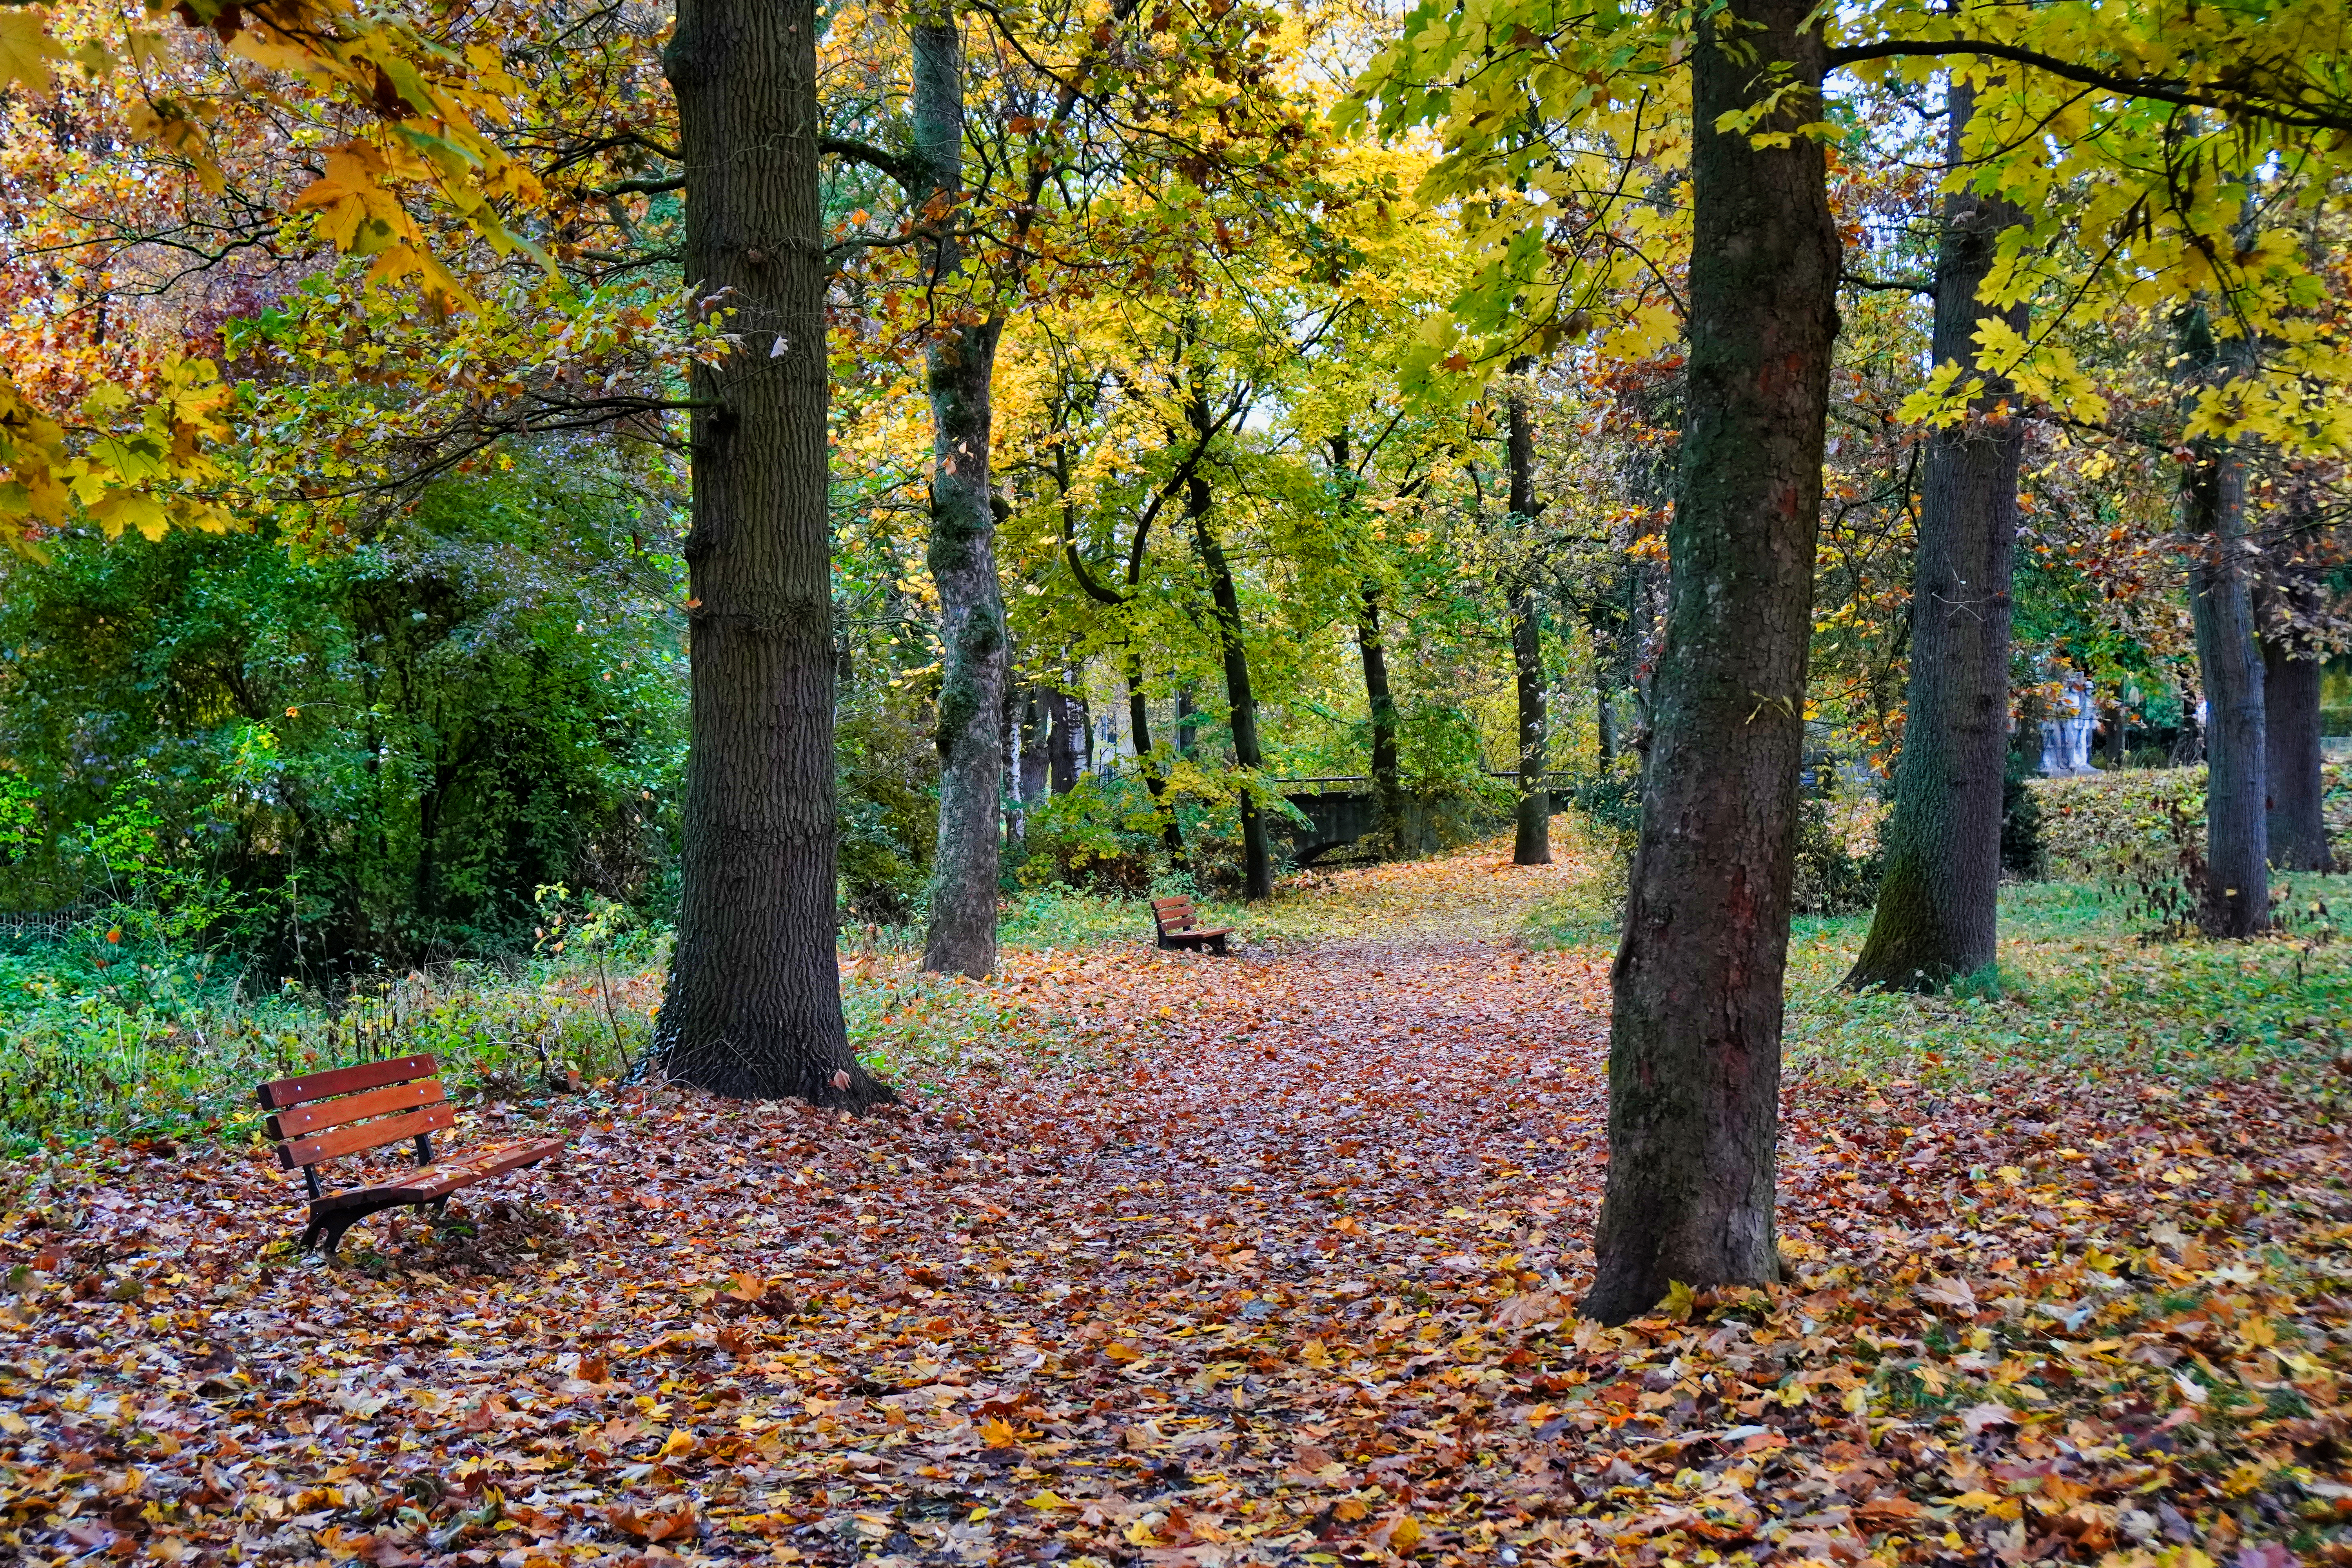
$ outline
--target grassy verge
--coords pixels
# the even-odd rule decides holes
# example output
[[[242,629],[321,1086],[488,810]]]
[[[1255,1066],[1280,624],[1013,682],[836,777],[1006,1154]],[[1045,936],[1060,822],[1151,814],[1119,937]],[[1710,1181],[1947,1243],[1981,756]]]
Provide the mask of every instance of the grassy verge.
[[[2252,1079],[2283,1068],[2316,1078],[2352,1039],[2352,947],[2317,921],[2287,935],[2248,942],[2150,939],[2126,892],[2094,883],[2047,881],[2003,888],[1998,994],[1929,996],[1840,989],[1868,928],[1869,914],[1796,921],[1790,948],[1786,1056],[1792,1073],[1837,1080],[1959,1082],[2024,1068],[2045,1073],[2121,1066],[2199,1083]],[[1546,903],[1529,923],[1535,945],[1606,951],[1617,937],[1605,888],[1582,888]],[[2294,902],[2346,907],[2352,878],[2294,878]]]
[[[1790,949],[1789,1059],[1799,1071],[1832,1078],[1909,1077],[1930,1082],[2027,1067],[2044,1072],[2120,1065],[2197,1083],[2257,1077],[2282,1067],[2315,1072],[2334,1058],[2352,1027],[2352,949],[2326,930],[2246,942],[2150,939],[2123,894],[2092,884],[2044,881],[2002,889],[1999,995],[1925,997],[1838,989],[1867,931],[1868,915],[1799,922]],[[2341,902],[2352,878],[2297,878],[2297,892]]]

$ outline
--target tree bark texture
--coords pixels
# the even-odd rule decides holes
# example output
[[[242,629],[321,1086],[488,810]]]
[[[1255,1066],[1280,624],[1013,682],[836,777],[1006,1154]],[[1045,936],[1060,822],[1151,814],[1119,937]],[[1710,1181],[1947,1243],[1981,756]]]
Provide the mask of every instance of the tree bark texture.
[[[1927,450],[1913,595],[1906,717],[1881,888],[1869,934],[1845,984],[1930,992],[1995,964],[2003,789],[2008,739],[2011,576],[2022,429],[2012,412],[2013,389],[2005,379],[1989,376],[1961,424],[1933,432]],[[1996,311],[1977,299],[1995,259],[1999,234],[2024,216],[2012,204],[1962,191],[1947,197],[1937,261],[1932,354],[1937,364],[1958,363],[1966,381],[1980,374],[1974,338],[1979,320],[1991,316],[2021,332],[2028,322],[2023,305]],[[1958,166],[1974,90],[1956,82],[1949,91],[1948,161]]]
[[[1551,806],[1546,779],[1549,761],[1548,732],[1540,622],[1532,591],[1523,583],[1514,584],[1509,595],[1509,627],[1515,670],[1517,730],[1517,779],[1514,863],[1523,865],[1550,864],[1549,832]],[[1506,403],[1506,440],[1510,506],[1514,529],[1529,528],[1539,509],[1534,494],[1534,443],[1527,388],[1521,379],[1528,362],[1516,361]]]
[[[728,290],[742,347],[722,363],[694,367],[692,431],[693,510],[685,552],[690,573],[691,746],[681,834],[682,893],[677,941],[652,1053],[671,1078],[723,1094],[856,1107],[892,1097],[856,1062],[845,1037],[835,952],[836,858],[826,422],[828,386],[813,0],[681,0],[665,64],[678,103],[683,158],[692,182],[686,213],[685,272],[705,298]]]
[[[1211,489],[1205,477],[1196,472],[1187,483],[1187,512],[1209,583],[1217,620],[1236,764],[1253,772],[1262,765],[1255,702],[1249,672],[1235,579],[1210,518]],[[1244,852],[1244,900],[1256,902],[1272,897],[1272,875],[1266,827],[1251,786],[1245,783],[1239,791],[1239,814]],[[1205,442],[1209,421],[1206,406],[1195,404],[1195,427]]]
[[[1694,246],[1689,285],[1689,369],[1678,500],[1670,531],[1667,626],[1651,697],[1653,738],[1623,940],[1613,970],[1609,1171],[1585,1314],[1613,1323],[1651,1309],[1677,1280],[1695,1288],[1770,1281],[1780,1272],[1773,1232],[1777,1100],[1808,647],[1839,255],[1821,146],[1803,136],[1764,150],[1716,123],[1769,87],[1769,67],[1786,61],[1800,97],[1772,131],[1815,118],[1824,51],[1818,34],[1801,30],[1807,0],[1735,0],[1703,28],[1694,58]]]
[[[940,596],[942,670],[935,734],[942,765],[938,839],[923,967],[984,977],[996,966],[1003,755],[996,731],[1007,678],[1007,634],[993,551],[995,521],[991,492],[992,379],[1002,322],[992,318],[943,326],[926,352],[928,388],[935,427],[927,563]],[[918,207],[942,213],[940,235],[926,249],[930,276],[944,282],[960,271],[963,250],[952,226],[960,220],[964,131],[964,52],[952,12],[921,18],[911,26],[914,138],[926,187],[910,193]]]
[[[2265,777],[2268,793],[2266,833],[2271,864],[2287,871],[2331,872],[2336,868],[2327,841],[2322,807],[2324,791],[2321,705],[2321,661],[2289,641],[2267,637],[2262,640],[2264,683]]]

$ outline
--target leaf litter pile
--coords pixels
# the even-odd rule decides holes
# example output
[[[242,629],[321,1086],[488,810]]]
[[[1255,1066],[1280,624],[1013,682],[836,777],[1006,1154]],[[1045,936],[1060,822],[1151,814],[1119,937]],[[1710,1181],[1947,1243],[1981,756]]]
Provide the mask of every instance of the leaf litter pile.
[[[1570,873],[1501,867],[1491,853],[1316,879],[1320,936],[1224,960],[1124,946],[1016,956],[995,989],[1090,1041],[1084,1058],[1007,1056],[865,1120],[651,1089],[556,1102],[574,1146],[558,1166],[360,1227],[334,1268],[291,1256],[295,1185],[260,1149],[118,1148],[35,1157],[10,1173],[0,1258],[15,1292],[0,1327],[0,1558],[12,1562],[604,1563],[1609,1562],[2094,1563],[2255,1568],[2352,1560],[2352,1443],[2342,1402],[2352,1323],[2352,1244],[2340,1135],[2275,1086],[2189,1091],[2129,1078],[1790,1089],[1781,1152],[1786,1286],[1673,1298],[1619,1330],[1575,1318],[1603,1161],[1606,965],[1594,952],[1530,953],[1504,939],[1514,911]],[[520,1109],[481,1108],[449,1146],[535,1126]]]

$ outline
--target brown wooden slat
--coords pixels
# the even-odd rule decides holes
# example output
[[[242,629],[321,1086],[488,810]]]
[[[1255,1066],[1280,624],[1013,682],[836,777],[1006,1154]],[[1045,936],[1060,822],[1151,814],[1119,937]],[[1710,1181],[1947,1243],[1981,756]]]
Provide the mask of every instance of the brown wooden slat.
[[[1181,909],[1188,910],[1192,908],[1192,900],[1186,897],[1179,896],[1152,900],[1152,907],[1156,910],[1164,911]]]
[[[256,1089],[260,1105],[265,1110],[278,1110],[314,1100],[434,1076],[436,1065],[432,1055],[416,1055],[264,1083]]]
[[[267,1135],[273,1140],[298,1138],[373,1117],[440,1102],[447,1098],[439,1079],[428,1078],[309,1104],[270,1115],[264,1123]]]
[[[277,1150],[282,1166],[290,1169],[322,1160],[403,1142],[418,1134],[453,1126],[456,1119],[455,1107],[446,1102],[281,1143]]]

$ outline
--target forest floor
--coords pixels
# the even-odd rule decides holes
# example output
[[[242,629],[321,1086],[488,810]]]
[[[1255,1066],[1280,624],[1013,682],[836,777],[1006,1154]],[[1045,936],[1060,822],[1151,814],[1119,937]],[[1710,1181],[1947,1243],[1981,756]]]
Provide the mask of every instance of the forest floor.
[[[335,1264],[295,1258],[296,1186],[257,1145],[100,1145],[16,1161],[0,1186],[0,1554],[12,1562],[662,1563],[1710,1563],[1737,1558],[1886,1563],[2352,1563],[2352,1215],[2341,1126],[2314,1086],[2342,1020],[2294,1016],[2333,952],[2221,950],[2212,964],[2295,976],[2250,1058],[2208,1030],[2165,1037],[2180,1054],[2210,1040],[2227,1072],[2143,1071],[2128,1021],[2106,1036],[1969,1011],[1809,1013],[1784,1108],[1780,1218],[1798,1279],[1785,1288],[1676,1298],[1615,1331],[1574,1317],[1603,1163],[1606,952],[1546,943],[1591,868],[1511,868],[1488,847],[1425,863],[1319,876],[1246,928],[1235,959],[1160,953],[1131,939],[1013,952],[1001,981],[968,989],[1001,1027],[988,1048],[907,1058],[908,1106],[859,1120],[647,1088],[471,1109],[452,1146],[555,1124],[575,1140],[560,1167],[461,1197],[446,1218],[362,1226]],[[929,1008],[936,993],[872,953],[851,974],[876,1028]],[[2150,989],[2105,936],[2051,973],[2101,968],[2118,1008]],[[1824,989],[1843,927],[1806,929],[1794,986]],[[1958,1042],[1993,1028],[1973,1065],[1892,1045],[1908,1029]]]

